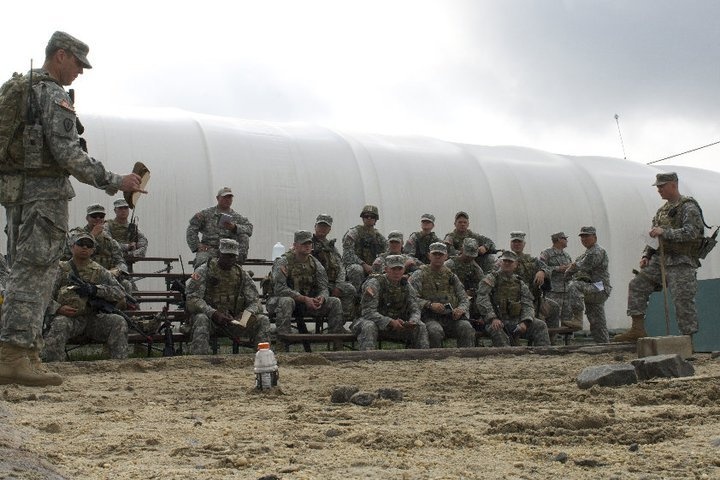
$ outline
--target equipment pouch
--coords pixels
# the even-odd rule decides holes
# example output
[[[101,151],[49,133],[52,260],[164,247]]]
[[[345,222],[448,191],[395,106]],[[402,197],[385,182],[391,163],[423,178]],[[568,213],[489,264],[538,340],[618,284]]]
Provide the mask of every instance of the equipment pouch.
[[[705,259],[708,254],[713,250],[717,243],[716,239],[718,234],[718,230],[720,227],[718,227],[713,234],[709,237],[705,237],[701,240],[699,249],[698,250],[698,255],[699,259]]]
[[[520,315],[522,310],[522,306],[520,302],[509,301],[508,304],[508,315],[512,318],[516,317]]]
[[[36,123],[25,127],[23,133],[23,142],[25,165],[25,170],[33,170],[40,169],[42,165],[43,135],[43,129],[41,124]]]

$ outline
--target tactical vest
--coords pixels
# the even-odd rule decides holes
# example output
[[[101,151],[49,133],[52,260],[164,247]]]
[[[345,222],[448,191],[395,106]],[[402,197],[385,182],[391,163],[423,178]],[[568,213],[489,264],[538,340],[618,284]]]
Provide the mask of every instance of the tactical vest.
[[[453,267],[452,271],[456,274],[466,290],[477,289],[478,285],[482,278],[480,271],[474,261],[466,263],[457,259],[453,259]]]
[[[452,279],[454,274],[450,269],[444,266],[438,272],[432,271],[429,265],[423,265],[420,269],[422,277],[422,290],[418,292],[420,297],[431,302],[443,303],[449,303],[454,307],[458,307],[458,300]]]
[[[410,320],[410,314],[408,300],[410,294],[407,279],[402,278],[398,285],[393,285],[384,274],[376,277],[379,287],[378,312],[382,315],[395,319]]]
[[[518,264],[514,274],[522,279],[529,288],[534,298],[537,299],[540,294],[540,290],[534,282],[535,275],[537,272],[536,259],[528,254],[523,253],[517,255],[518,259]]]
[[[93,313],[93,309],[89,305],[87,299],[79,296],[70,284],[62,286],[58,292],[56,300],[60,305],[67,305],[78,309],[78,315],[84,315]],[[102,273],[103,269],[91,262],[83,268],[78,267],[78,274],[81,279],[94,285],[100,284],[102,279]],[[62,261],[59,266],[61,278],[68,278],[73,271],[70,261]]]
[[[305,262],[300,262],[296,260],[294,252],[292,251],[283,254],[287,261],[287,279],[288,287],[299,292],[305,296],[315,296],[318,292],[315,280],[316,268],[315,261],[310,255]]]
[[[434,232],[430,232],[428,235],[422,236],[422,232],[417,232],[415,238],[416,238],[415,245],[415,257],[423,263],[428,265],[429,261],[429,249],[431,244],[436,242],[440,242],[440,240]]]
[[[209,305],[218,310],[235,315],[239,315],[245,308],[246,300],[243,294],[243,280],[242,269],[239,265],[235,264],[228,270],[224,270],[219,267],[217,259],[211,259],[208,264],[207,271],[206,289],[204,299]]]
[[[48,147],[43,140],[42,126],[37,118],[29,127],[36,129],[36,135],[32,137],[40,147],[36,153],[26,155],[24,142],[26,135],[26,118],[28,111],[29,76],[14,73],[12,77],[0,87],[0,174],[15,174],[24,173],[29,176],[36,177],[60,177],[67,176],[68,172],[59,166],[52,156]],[[52,82],[61,85],[47,74],[33,71],[32,78],[33,87],[42,82]],[[38,106],[34,104],[34,115],[39,116]]]
[[[678,204],[671,206],[668,202],[660,208],[656,215],[655,221],[658,227],[676,229],[682,227],[682,221],[680,213],[682,206],[687,203],[693,203],[699,208],[697,201],[691,197],[681,196]],[[695,239],[684,241],[669,241],[661,239],[666,254],[686,255],[697,259],[702,239],[702,231],[701,236]]]
[[[334,281],[338,275],[340,267],[339,258],[335,253],[334,246],[335,241],[334,239],[326,243],[321,241],[314,236],[313,237],[313,246],[312,255],[322,264],[326,271],[330,281]]]
[[[518,276],[514,275],[509,278],[503,275],[495,274],[495,284],[490,293],[490,299],[494,307],[499,318],[503,320],[516,320],[522,312],[522,286],[523,282]]]
[[[108,230],[113,239],[114,239],[120,243],[126,244],[130,243],[129,236],[129,224],[122,224],[114,220],[109,220],[106,222]]]
[[[453,248],[458,252],[462,251],[462,247],[463,245],[464,239],[469,237],[472,238],[471,231],[467,230],[463,235],[455,231],[450,232],[446,237],[450,237],[452,244]]]
[[[376,230],[374,228],[370,231],[360,225],[357,229],[358,236],[355,240],[354,247],[356,255],[364,262],[370,266],[378,256],[384,251],[384,247],[380,233]]]
[[[107,234],[100,234],[95,240],[95,249],[91,259],[110,271],[111,270],[119,266],[113,263],[112,240]]]

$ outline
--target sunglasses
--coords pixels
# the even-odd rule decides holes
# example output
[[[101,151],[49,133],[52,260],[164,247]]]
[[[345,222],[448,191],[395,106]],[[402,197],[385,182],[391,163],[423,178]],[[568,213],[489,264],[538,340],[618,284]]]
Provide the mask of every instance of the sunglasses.
[[[105,214],[103,213],[94,213],[89,215],[92,218],[105,218]]]
[[[377,219],[377,217],[373,215],[369,214],[365,214],[367,215],[362,215],[363,220],[364,219],[368,219],[372,218],[373,219]]]
[[[75,243],[77,246],[85,248],[94,248],[94,242],[88,239],[81,239]]]

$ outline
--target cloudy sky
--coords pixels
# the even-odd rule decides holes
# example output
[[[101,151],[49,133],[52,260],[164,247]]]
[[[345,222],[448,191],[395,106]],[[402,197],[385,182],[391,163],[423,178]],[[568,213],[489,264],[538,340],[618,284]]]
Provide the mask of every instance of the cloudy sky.
[[[89,44],[92,68],[75,82],[78,112],[109,113],[126,106],[177,108],[200,113],[277,122],[307,122],[351,132],[425,135],[452,141],[485,145],[520,145],[565,154],[615,156],[646,163],[720,140],[720,27],[720,1],[710,0],[334,0],[175,1],[171,3],[129,0],[122,2],[75,1],[63,4],[43,1],[12,3],[12,11],[0,32],[4,52],[0,58],[0,77],[28,69],[31,57],[39,67],[49,35],[56,30],[65,30]],[[720,170],[720,144],[665,162]]]

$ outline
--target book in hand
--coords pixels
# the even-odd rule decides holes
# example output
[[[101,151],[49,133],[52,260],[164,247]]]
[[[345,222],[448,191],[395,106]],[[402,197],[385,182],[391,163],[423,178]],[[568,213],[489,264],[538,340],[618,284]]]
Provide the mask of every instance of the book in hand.
[[[247,310],[244,310],[241,316],[231,321],[230,323],[247,329],[248,324],[254,321],[255,315],[251,312]]]
[[[222,213],[219,218],[218,221],[218,225],[222,227],[223,227],[228,224],[232,223],[233,219],[232,215]]]

